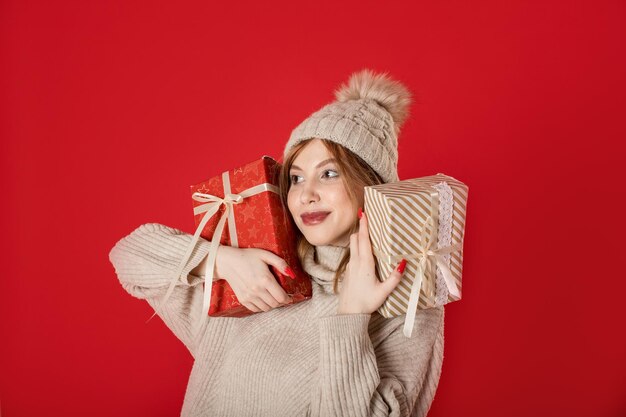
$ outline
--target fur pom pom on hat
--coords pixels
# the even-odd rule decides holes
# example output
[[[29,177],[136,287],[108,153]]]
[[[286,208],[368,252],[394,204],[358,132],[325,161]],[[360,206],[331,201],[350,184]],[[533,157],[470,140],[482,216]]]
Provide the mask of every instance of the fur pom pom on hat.
[[[293,130],[284,150],[285,157],[292,147],[305,140],[316,138],[328,140],[340,144],[356,154],[368,163],[382,178],[386,182],[398,181],[397,167],[398,155],[397,147],[400,128],[408,117],[411,100],[411,94],[403,84],[390,78],[387,73],[377,74],[370,70],[366,69],[352,74],[347,83],[341,85],[335,92],[336,101],[326,105],[312,114]]]

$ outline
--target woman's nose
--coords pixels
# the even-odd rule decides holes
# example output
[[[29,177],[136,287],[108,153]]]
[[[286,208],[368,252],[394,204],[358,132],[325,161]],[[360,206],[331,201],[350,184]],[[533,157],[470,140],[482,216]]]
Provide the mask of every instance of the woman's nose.
[[[315,184],[309,182],[304,184],[301,192],[300,199],[302,204],[308,204],[312,202],[315,202],[319,200],[319,194]]]

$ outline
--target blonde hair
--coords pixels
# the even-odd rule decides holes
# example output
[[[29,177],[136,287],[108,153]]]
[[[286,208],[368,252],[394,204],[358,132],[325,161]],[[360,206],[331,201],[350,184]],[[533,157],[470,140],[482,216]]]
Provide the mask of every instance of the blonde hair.
[[[341,175],[345,188],[352,203],[357,207],[363,207],[364,201],[364,187],[383,183],[382,177],[360,157],[343,146],[325,139],[320,139],[335,160]],[[286,210],[288,211],[287,198],[291,182],[289,172],[294,160],[312,139],[303,141],[292,147],[285,156],[281,169],[279,180],[279,184],[281,199]],[[296,234],[297,242],[297,251],[302,263],[306,253],[313,248],[299,230],[290,215],[291,222]],[[338,284],[350,259],[350,252],[349,247],[340,262],[334,277],[333,288],[334,293],[338,293]],[[358,220],[355,215],[355,220],[349,233],[355,233],[358,229]]]

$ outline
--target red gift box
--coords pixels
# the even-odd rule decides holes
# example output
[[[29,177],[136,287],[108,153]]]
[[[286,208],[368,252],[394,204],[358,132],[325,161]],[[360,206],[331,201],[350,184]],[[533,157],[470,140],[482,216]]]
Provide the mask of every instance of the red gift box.
[[[265,156],[260,159],[212,178],[191,187],[195,217],[195,223],[198,230],[204,221],[200,234],[205,239],[213,241],[216,228],[222,229],[219,238],[220,244],[244,248],[261,248],[272,252],[285,260],[297,277],[293,279],[270,265],[270,269],[283,289],[292,297],[295,303],[311,298],[312,292],[311,281],[307,274],[302,270],[296,249],[296,238],[289,215],[283,207],[278,191],[279,163],[270,157]],[[232,289],[225,279],[213,281],[210,291],[210,303],[207,307],[207,290],[205,281],[205,301],[204,310],[211,316],[243,317],[254,313],[238,302]],[[209,255],[209,265],[207,269],[212,269]]]

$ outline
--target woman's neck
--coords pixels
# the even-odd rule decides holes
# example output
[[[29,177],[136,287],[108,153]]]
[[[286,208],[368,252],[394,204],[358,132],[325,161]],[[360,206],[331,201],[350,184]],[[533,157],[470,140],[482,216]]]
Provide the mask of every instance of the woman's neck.
[[[303,261],[303,266],[306,272],[311,275],[313,280],[319,284],[325,286],[329,285],[332,286],[336,272],[348,248],[339,246],[329,246],[320,246],[312,247],[306,254]]]

